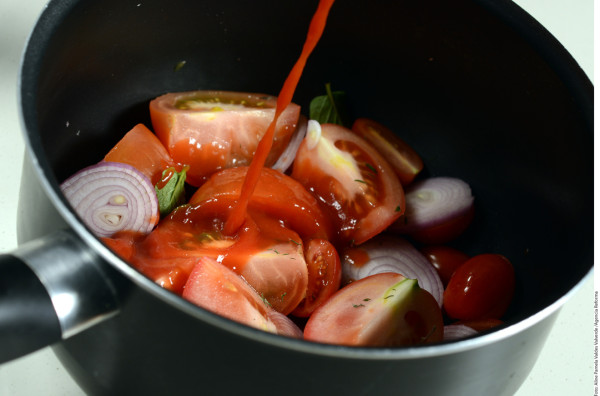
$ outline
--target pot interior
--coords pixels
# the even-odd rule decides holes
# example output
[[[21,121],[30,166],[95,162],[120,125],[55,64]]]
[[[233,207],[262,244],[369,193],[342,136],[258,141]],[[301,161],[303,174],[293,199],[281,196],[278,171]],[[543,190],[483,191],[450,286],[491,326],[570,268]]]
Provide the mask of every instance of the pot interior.
[[[493,252],[507,256],[517,268],[517,294],[506,318],[509,323],[531,316],[568,292],[591,269],[593,249],[593,178],[592,86],[570,57],[554,39],[509,1],[359,1],[334,3],[325,34],[308,63],[294,99],[307,112],[310,98],[323,94],[325,84],[346,91],[352,116],[372,118],[391,128],[421,155],[426,166],[423,176],[454,176],[470,183],[476,200],[476,217],[468,232],[453,244],[469,254]],[[24,59],[21,90],[24,121],[34,154],[57,192],[59,183],[80,168],[98,162],[123,134],[140,122],[150,126],[148,100],[167,92],[206,89],[260,92],[276,95],[299,53],[317,1],[263,1],[259,2],[160,0],[129,1],[115,0],[52,1],[32,36]]]

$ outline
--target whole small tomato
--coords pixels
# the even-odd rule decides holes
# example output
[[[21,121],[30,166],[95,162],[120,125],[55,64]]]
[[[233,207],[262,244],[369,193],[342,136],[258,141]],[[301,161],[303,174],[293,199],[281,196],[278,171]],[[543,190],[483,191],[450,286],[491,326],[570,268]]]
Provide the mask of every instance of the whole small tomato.
[[[480,254],[468,260],[455,270],[444,293],[444,308],[449,317],[462,320],[486,319],[493,318],[499,319],[504,314],[510,303],[514,293],[515,279],[513,266],[507,258],[498,254]]]
[[[457,249],[448,246],[440,245],[433,245],[431,246],[427,246],[421,249],[421,252],[436,269],[441,279],[444,286],[447,286],[452,275],[456,269],[470,258],[468,255]]]

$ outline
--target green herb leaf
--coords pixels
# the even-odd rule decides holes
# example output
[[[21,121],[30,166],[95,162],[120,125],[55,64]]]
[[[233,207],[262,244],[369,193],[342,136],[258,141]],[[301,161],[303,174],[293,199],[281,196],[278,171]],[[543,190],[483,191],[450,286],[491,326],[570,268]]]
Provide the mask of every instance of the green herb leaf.
[[[325,85],[326,91],[326,95],[318,96],[313,99],[310,103],[309,110],[309,118],[315,120],[322,124],[325,123],[332,123],[344,126],[346,118],[345,109],[345,102],[346,94],[342,91],[331,91],[330,82]]]
[[[170,172],[173,172],[173,174],[166,184],[160,189],[156,184],[155,189],[157,195],[159,204],[159,208],[161,216],[167,215],[176,207],[183,203],[185,199],[185,191],[186,167],[180,172],[176,172],[173,167],[163,171],[163,178]]]

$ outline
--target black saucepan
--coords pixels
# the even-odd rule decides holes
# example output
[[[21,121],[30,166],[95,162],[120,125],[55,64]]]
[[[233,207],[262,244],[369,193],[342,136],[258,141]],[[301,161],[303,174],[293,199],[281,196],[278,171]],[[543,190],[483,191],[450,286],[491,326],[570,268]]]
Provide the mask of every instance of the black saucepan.
[[[18,222],[19,250],[0,259],[0,272],[20,277],[19,288],[0,274],[0,343],[3,362],[50,343],[79,386],[91,394],[316,394],[507,395],[515,392],[531,370],[565,298],[591,272],[593,251],[593,86],[566,51],[539,25],[509,0],[336,1],[325,34],[309,61],[294,100],[306,109],[310,98],[322,93],[325,82],[347,92],[353,115],[376,119],[394,129],[421,154],[426,165],[425,176],[459,176],[471,185],[477,202],[474,224],[455,244],[468,253],[499,252],[510,258],[517,269],[516,295],[501,329],[462,341],[407,348],[354,348],[316,344],[263,333],[213,315],[158,287],[116,257],[82,225],[60,192],[59,183],[80,168],[97,162],[123,133],[139,122],[149,125],[148,100],[170,91],[209,89],[277,93],[301,47],[316,1],[52,0],[42,14],[27,45],[21,71],[20,102],[27,146]]]

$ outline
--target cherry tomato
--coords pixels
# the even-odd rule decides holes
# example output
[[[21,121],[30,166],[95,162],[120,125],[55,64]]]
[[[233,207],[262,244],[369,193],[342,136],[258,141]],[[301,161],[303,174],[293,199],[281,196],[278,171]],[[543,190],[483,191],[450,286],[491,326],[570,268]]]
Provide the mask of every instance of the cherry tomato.
[[[292,177],[297,180],[316,196],[323,205],[337,231],[336,242],[360,244],[384,230],[403,213],[405,206],[404,193],[401,185],[391,167],[379,153],[369,144],[346,128],[332,124],[322,124],[320,136],[314,145],[308,137],[302,143],[297,153],[292,172]]]
[[[160,181],[163,171],[176,165],[165,148],[157,137],[147,127],[142,124],[138,124],[128,132],[106,155],[104,159],[106,161],[126,163],[134,167],[148,177],[151,181],[153,185]]]
[[[339,289],[342,275],[341,261],[337,252],[333,245],[326,240],[320,239],[311,239],[306,245],[304,249],[304,255],[308,268],[308,286],[305,299],[301,303],[293,312],[294,315],[300,317],[307,317],[320,305],[324,302]]]
[[[379,273],[349,284],[341,289],[312,313],[305,327],[304,336],[306,340],[327,343],[357,346],[396,346],[413,345],[441,341],[443,336],[443,320],[440,307],[431,294],[418,287],[417,281],[405,278],[401,274],[389,273]]]
[[[410,184],[422,169],[424,165],[422,160],[418,154],[412,148],[389,129],[376,121],[364,118],[358,118],[352,126],[352,131],[354,132],[373,145],[380,153],[391,165],[403,186]]]
[[[248,165],[253,157],[259,141],[265,133],[275,114],[276,98],[262,94],[214,91],[195,91],[166,94],[150,101],[150,114],[155,132],[174,160],[181,165],[189,165],[186,182],[198,187],[214,172],[231,167]],[[300,106],[291,103],[281,115],[277,122],[273,145],[265,165],[269,166],[273,165],[288,143],[298,123],[300,112]]]
[[[455,270],[444,293],[444,308],[449,317],[462,320],[489,319],[498,319],[504,314],[510,303],[514,292],[515,284],[515,278],[513,266],[507,258],[498,254],[480,254],[468,260]]]
[[[436,269],[445,288],[447,285],[452,275],[457,268],[469,259],[468,255],[454,248],[442,245],[434,245],[432,246],[427,246],[421,249],[421,253],[427,258]]]

